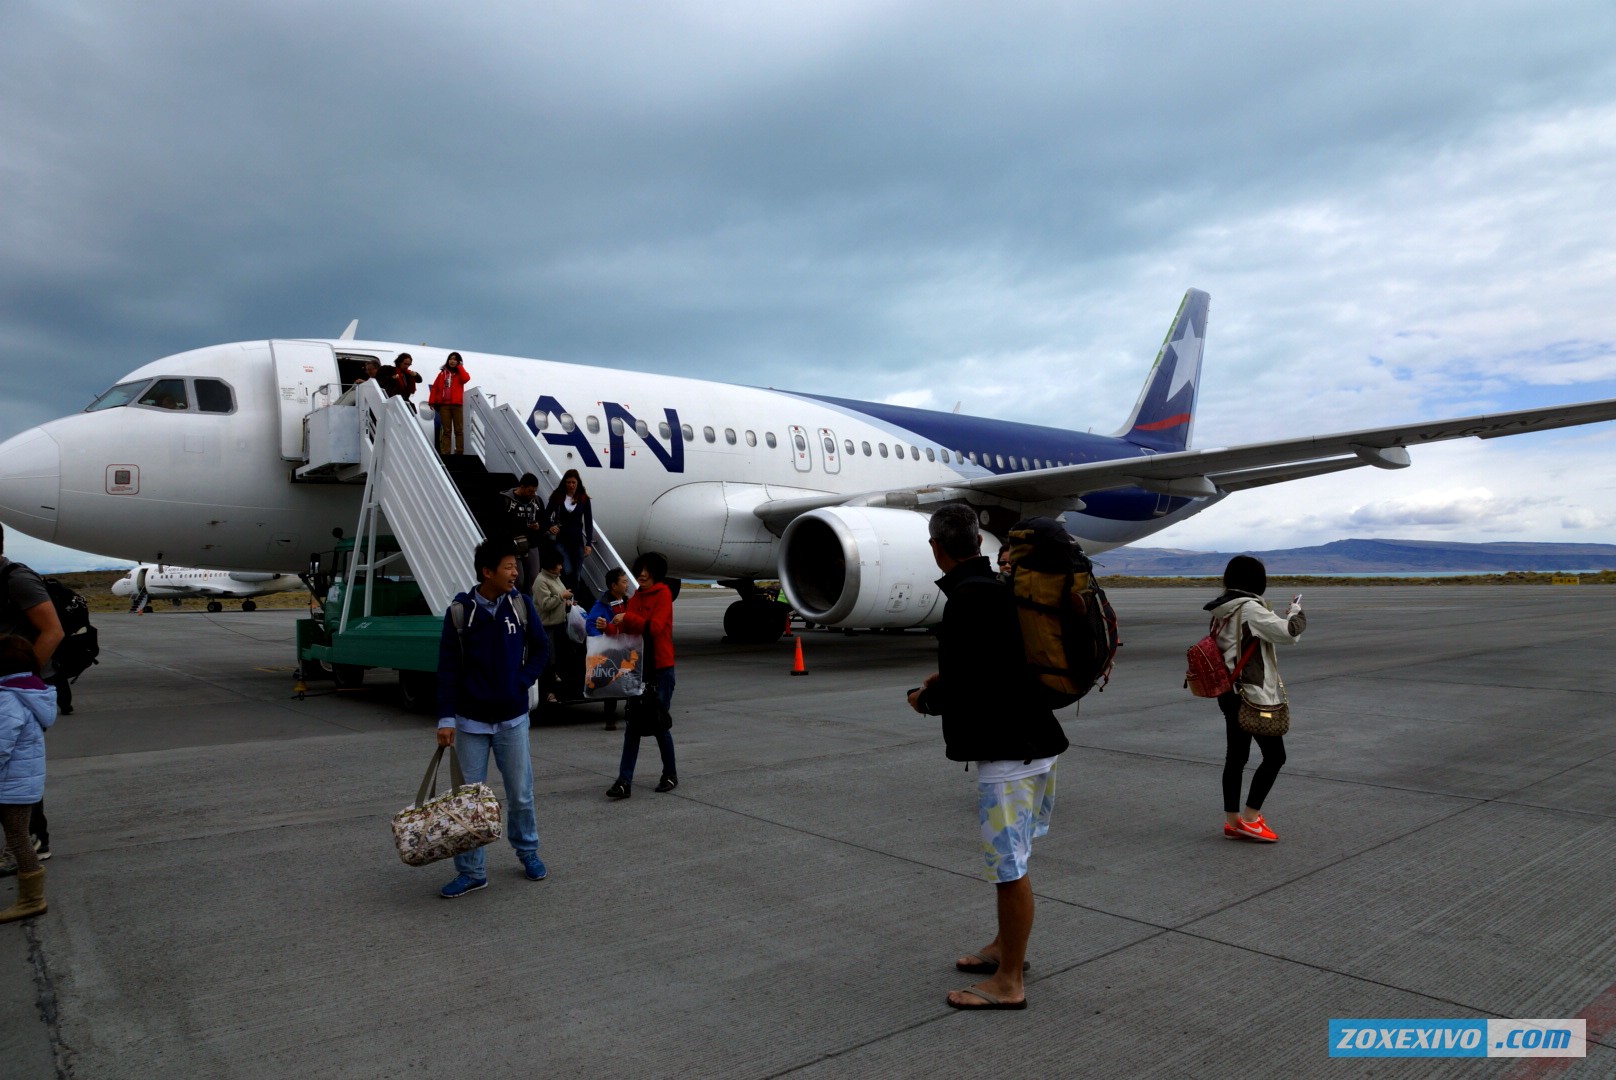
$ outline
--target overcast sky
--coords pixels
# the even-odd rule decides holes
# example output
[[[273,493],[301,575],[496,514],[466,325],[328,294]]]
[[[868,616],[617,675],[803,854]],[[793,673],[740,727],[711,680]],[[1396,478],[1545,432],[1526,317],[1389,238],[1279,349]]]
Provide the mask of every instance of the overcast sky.
[[[1125,419],[1185,288],[1213,295],[1195,443],[1200,446],[1616,395],[1616,6],[1609,2],[1300,4],[828,2],[582,4],[200,3],[6,0],[0,13],[0,438],[76,409],[133,367],[190,347],[259,337],[333,336],[357,316],[361,336],[806,389],[1105,432]],[[1616,533],[1616,424],[1576,431],[1424,448],[1403,472],[1364,470],[1239,495],[1146,543],[1223,551],[1291,546],[1353,536],[1609,542]],[[69,561],[13,532],[7,553],[65,570]]]

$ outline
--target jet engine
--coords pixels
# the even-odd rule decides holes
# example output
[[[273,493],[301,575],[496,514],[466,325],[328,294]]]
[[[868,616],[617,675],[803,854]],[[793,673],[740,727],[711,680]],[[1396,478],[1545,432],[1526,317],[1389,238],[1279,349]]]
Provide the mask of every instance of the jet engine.
[[[804,618],[817,623],[873,628],[901,628],[930,624],[939,620],[944,600],[934,581],[940,576],[928,543],[928,516],[911,510],[863,507],[830,507],[812,511],[795,518],[783,532],[779,562],[779,578],[793,606]]]

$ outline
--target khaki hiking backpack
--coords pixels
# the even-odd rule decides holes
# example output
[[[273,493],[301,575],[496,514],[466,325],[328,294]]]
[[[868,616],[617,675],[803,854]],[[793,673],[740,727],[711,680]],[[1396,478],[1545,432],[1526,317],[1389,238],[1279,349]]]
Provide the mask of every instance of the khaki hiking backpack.
[[[1102,690],[1109,679],[1119,642],[1117,617],[1079,544],[1057,519],[1036,516],[1019,522],[1008,533],[1007,544],[1012,566],[1011,586],[1018,612],[1026,661],[1052,709],[1072,704],[1097,685]]]

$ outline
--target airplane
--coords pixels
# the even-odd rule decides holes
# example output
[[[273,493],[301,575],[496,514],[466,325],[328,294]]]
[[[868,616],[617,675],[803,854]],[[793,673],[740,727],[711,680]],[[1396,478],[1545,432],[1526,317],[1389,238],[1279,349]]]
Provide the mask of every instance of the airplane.
[[[152,599],[170,599],[177,607],[185,597],[208,597],[206,611],[217,612],[222,610],[222,600],[240,598],[242,611],[253,612],[257,606],[252,597],[307,588],[301,578],[295,574],[222,570],[142,564],[111,585],[113,596],[132,598],[142,593]]]
[[[510,405],[558,468],[577,468],[594,501],[596,525],[622,553],[662,551],[676,575],[714,577],[742,593],[726,613],[726,631],[745,640],[771,640],[783,632],[778,609],[755,586],[775,578],[803,618],[828,627],[897,628],[935,624],[943,606],[927,539],[927,514],[946,502],[978,509],[990,556],[1015,520],[1037,514],[1058,516],[1090,555],[1140,540],[1246,489],[1363,467],[1400,470],[1411,463],[1410,449],[1449,439],[1502,437],[1616,419],[1616,398],[1212,448],[1191,447],[1210,298],[1192,288],[1183,296],[1130,416],[1111,436],[853,399],[461,351],[470,384],[492,400]],[[353,530],[362,494],[355,484],[306,482],[298,476],[310,454],[305,429],[310,413],[373,359],[385,364],[407,350],[428,380],[449,349],[356,339],[354,323],[338,338],[242,341],[172,355],[136,368],[78,413],[43,424],[0,443],[0,521],[42,540],[140,561],[181,561],[201,567],[261,566],[273,572],[296,572],[336,529]]]

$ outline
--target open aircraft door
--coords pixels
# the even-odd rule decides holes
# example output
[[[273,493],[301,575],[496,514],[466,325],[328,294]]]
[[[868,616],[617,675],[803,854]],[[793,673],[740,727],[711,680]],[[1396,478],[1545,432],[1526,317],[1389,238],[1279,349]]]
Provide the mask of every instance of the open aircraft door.
[[[281,451],[283,459],[290,461],[306,461],[306,449],[304,443],[304,421],[313,406],[313,395],[323,387],[340,382],[335,355],[330,345],[323,342],[272,340],[270,344],[275,366],[280,413]]]

